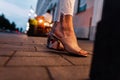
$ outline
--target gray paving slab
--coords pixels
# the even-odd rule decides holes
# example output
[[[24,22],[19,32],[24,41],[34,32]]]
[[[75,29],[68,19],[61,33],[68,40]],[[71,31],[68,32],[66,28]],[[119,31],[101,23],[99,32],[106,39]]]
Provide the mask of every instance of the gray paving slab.
[[[29,52],[21,51],[17,51],[14,55],[14,57],[50,57],[61,56],[59,55],[55,54],[48,52],[50,51],[43,50],[42,52],[42,50],[38,52]]]
[[[22,45],[22,42],[20,42],[8,41],[4,40],[6,41],[0,41],[0,44],[3,45],[7,44],[12,45],[22,46],[20,45]],[[13,44],[13,43],[14,43],[15,44]]]
[[[8,62],[7,66],[58,66],[67,65],[71,65],[71,63],[70,63],[63,58],[61,57],[14,57]]]
[[[0,56],[10,56],[15,52],[10,50],[11,51],[1,50],[0,51]]]
[[[40,45],[38,46],[34,46],[36,47],[36,51],[40,51],[44,49],[44,50],[48,50],[46,47],[46,45],[41,45],[43,46]]]
[[[29,67],[3,67],[1,68],[0,66],[0,80],[50,80],[49,76],[46,69],[42,67],[31,67],[33,68]]]
[[[35,39],[37,40],[34,40],[35,45],[36,44],[47,43],[47,41],[46,37],[41,37],[39,38],[39,37]]]
[[[50,72],[52,76],[53,80],[85,80],[89,79],[89,69],[91,69],[87,66],[66,66],[62,67],[49,67]]]
[[[85,65],[90,65],[91,63],[92,55],[88,55],[88,57],[78,57],[68,56],[64,55],[63,57],[71,62],[72,64],[77,65],[82,65],[80,66]]]
[[[22,46],[14,45],[4,44],[3,46],[3,43],[0,47],[0,50],[9,50],[10,51],[11,50],[16,51],[14,50],[21,51],[35,51],[35,50],[34,46]]]
[[[21,35],[12,36],[14,35],[11,36],[13,37],[9,37],[7,34],[4,38],[3,36],[1,40],[0,38],[0,43],[10,43],[8,44],[13,43],[17,43],[15,44],[19,43],[23,43],[21,42],[26,43],[33,43],[33,40],[28,40],[27,35],[25,40],[22,35],[22,38]],[[7,37],[6,38],[6,36],[7,36]],[[16,36],[17,36],[17,37],[16,38]],[[19,36],[21,37],[18,37]],[[21,39],[20,40],[20,38],[21,38]]]
[[[7,60],[8,62],[9,57],[1,57],[0,55],[0,66],[4,66],[6,62]]]
[[[20,43],[23,45],[21,46],[26,46],[26,45],[30,46],[31,45],[32,46],[37,45],[33,42],[26,42],[28,41]]]

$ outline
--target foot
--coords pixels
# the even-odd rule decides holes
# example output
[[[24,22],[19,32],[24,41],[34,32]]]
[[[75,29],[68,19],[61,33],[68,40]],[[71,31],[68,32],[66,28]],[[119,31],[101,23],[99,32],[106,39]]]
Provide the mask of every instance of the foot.
[[[60,38],[54,34],[53,35],[54,37],[61,41],[64,47],[64,51],[65,50],[72,55],[80,56],[83,57],[87,57],[88,56],[88,52],[80,48],[76,42],[73,42],[72,38],[73,39],[72,37],[63,38],[65,37]]]

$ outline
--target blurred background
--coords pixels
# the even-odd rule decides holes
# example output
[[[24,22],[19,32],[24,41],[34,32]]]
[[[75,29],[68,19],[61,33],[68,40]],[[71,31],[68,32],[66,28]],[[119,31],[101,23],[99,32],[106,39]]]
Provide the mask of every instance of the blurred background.
[[[3,28],[8,28],[8,27],[12,26],[13,30],[15,28],[20,31],[23,32],[26,30],[26,24],[28,21],[29,14],[31,9],[34,11],[36,7],[37,0],[21,0],[23,1],[19,0],[0,0],[0,20],[4,20],[3,24],[2,22],[1,25],[2,23],[1,27],[4,26]],[[7,26],[7,24],[10,25],[10,26]]]
[[[28,36],[36,36],[47,35],[51,29],[52,25],[54,24],[52,21],[53,16],[54,12],[55,12],[54,7],[52,8],[56,3],[59,0],[26,0],[22,1],[14,0],[0,0],[0,32],[5,30],[5,31],[9,32],[14,31],[21,32],[26,34],[26,32]],[[74,12],[73,21],[74,28],[77,38],[81,39],[94,40],[96,31],[96,24],[100,21],[101,17],[102,10],[103,0],[75,0]]]

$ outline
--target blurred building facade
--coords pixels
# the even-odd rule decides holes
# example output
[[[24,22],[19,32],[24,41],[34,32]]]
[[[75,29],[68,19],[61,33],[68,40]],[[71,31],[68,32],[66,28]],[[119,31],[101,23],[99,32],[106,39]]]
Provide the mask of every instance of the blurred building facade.
[[[75,0],[74,14],[75,14],[73,17],[74,28],[77,38],[82,38],[92,40],[94,40],[94,38],[96,30],[96,26],[99,21],[101,17],[103,2],[103,0]],[[47,7],[51,1],[56,1],[54,0],[38,0],[36,8],[36,13],[37,15],[41,15],[45,13],[47,8]]]

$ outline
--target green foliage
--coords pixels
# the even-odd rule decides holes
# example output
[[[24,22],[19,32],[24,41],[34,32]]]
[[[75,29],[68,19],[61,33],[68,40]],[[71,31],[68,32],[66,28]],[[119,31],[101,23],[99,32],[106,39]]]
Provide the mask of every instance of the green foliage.
[[[10,23],[10,21],[6,18],[5,17],[3,13],[1,16],[0,14],[0,29],[7,30],[11,30],[12,31],[16,30],[16,24],[14,22]]]

